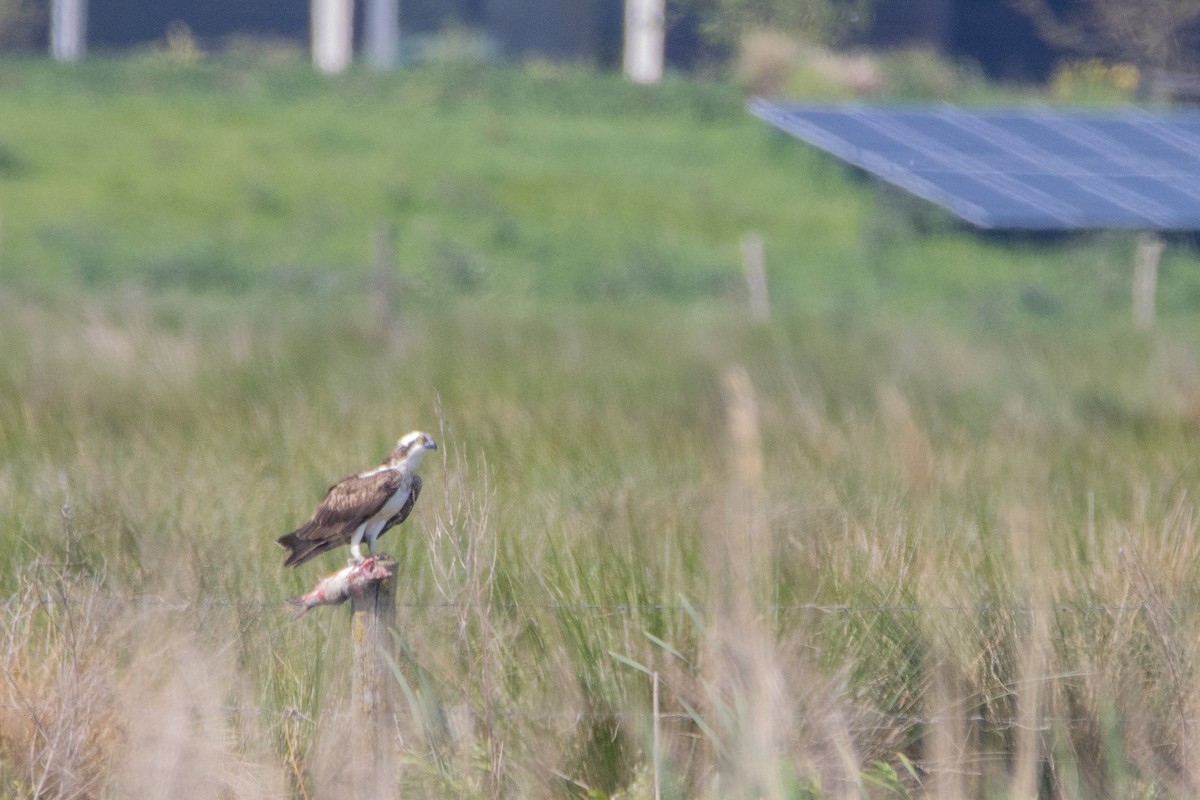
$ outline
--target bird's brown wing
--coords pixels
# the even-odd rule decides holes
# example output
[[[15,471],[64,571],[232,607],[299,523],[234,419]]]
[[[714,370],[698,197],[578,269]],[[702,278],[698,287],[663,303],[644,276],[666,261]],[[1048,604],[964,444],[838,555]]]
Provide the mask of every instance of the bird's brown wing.
[[[330,487],[324,499],[314,512],[311,522],[320,528],[347,529],[346,536],[350,535],[357,526],[377,512],[397,490],[403,477],[395,470],[386,470],[365,477],[357,475],[348,477]]]
[[[377,512],[398,488],[402,479],[398,472],[387,470],[367,476],[352,475],[331,486],[310,519],[302,526],[278,539],[278,543],[291,551],[284,566],[296,566],[331,548],[348,543],[356,528]]]

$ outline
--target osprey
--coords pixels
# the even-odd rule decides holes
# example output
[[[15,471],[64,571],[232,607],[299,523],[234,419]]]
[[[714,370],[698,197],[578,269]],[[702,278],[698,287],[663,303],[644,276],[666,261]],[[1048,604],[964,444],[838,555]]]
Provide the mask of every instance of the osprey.
[[[426,451],[437,449],[437,445],[428,434],[416,430],[401,438],[395,448],[380,466],[345,478],[330,487],[322,501],[305,524],[278,539],[278,543],[291,551],[283,566],[296,566],[336,546],[350,543],[351,559],[355,562],[362,561],[361,542],[366,539],[369,553],[373,555],[376,540],[388,529],[405,521],[412,509],[421,490],[422,482],[416,471]]]

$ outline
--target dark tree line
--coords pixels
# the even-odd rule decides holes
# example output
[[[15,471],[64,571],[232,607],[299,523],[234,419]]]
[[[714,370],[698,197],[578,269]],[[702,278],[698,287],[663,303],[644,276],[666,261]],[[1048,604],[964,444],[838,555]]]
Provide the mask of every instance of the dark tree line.
[[[668,59],[681,67],[732,54],[741,33],[753,27],[773,27],[825,45],[855,42],[882,45],[917,42],[980,62],[988,73],[1005,77],[1041,77],[1057,56],[1093,56],[1158,69],[1194,69],[1200,30],[1200,0],[668,0]],[[432,32],[447,24],[486,31],[509,56],[531,52],[610,66],[620,62],[623,0],[401,0],[402,28],[406,34]],[[168,30],[182,21],[203,47],[219,46],[223,38],[236,35],[284,38],[303,46],[309,36],[308,0],[91,0],[88,18],[88,46],[96,52],[163,40]],[[0,0],[0,50],[41,50],[46,44],[50,0]]]

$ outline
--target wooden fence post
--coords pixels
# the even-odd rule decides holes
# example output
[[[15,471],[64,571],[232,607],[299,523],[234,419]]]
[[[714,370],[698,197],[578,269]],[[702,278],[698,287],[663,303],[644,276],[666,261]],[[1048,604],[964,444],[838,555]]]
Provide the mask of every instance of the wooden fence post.
[[[744,275],[746,280],[751,317],[756,321],[765,322],[769,319],[769,299],[765,263],[765,243],[763,237],[756,233],[748,233],[741,239],[741,247]]]
[[[659,673],[656,669],[652,676],[652,710],[653,716],[652,725],[653,770],[654,790],[654,800],[661,800],[661,759],[660,736],[660,706]]]
[[[346,796],[378,800],[399,797],[399,735],[395,717],[395,693],[397,683],[391,668],[396,649],[393,637],[396,618],[396,596],[395,561],[385,561],[390,576],[371,583],[359,594],[352,597],[352,691],[351,732],[348,750],[351,760],[350,779]]]
[[[1154,232],[1149,232],[1139,235],[1136,246],[1132,292],[1134,324],[1138,330],[1149,330],[1154,326],[1158,270],[1159,263],[1165,244],[1162,236]]]

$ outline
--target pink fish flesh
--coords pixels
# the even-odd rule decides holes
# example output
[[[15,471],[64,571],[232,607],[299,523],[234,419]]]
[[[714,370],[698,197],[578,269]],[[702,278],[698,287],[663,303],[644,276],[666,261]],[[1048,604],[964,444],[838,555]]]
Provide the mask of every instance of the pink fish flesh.
[[[376,556],[369,556],[363,560],[349,564],[342,569],[321,578],[313,590],[305,594],[289,598],[287,602],[295,608],[293,619],[297,619],[310,609],[320,605],[337,605],[343,603],[352,596],[359,595],[369,583],[391,576],[389,566]]]

